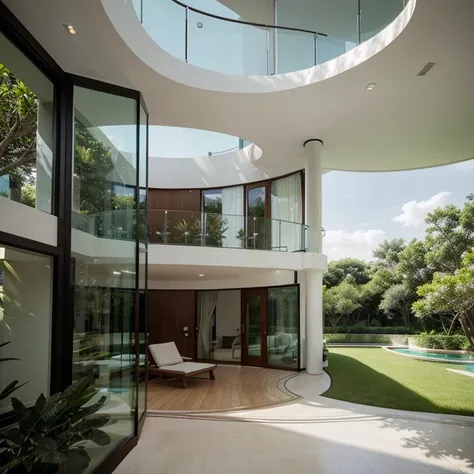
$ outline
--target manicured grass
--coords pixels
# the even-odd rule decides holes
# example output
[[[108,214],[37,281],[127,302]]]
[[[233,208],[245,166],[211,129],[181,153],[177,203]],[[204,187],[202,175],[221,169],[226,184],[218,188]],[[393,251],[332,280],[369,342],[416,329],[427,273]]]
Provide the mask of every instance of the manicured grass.
[[[377,348],[330,348],[328,372],[332,380],[332,387],[322,396],[367,405],[406,410],[439,413],[444,413],[474,416],[474,378],[469,377],[447,371],[447,367],[463,370],[463,366],[430,362],[412,359]]]

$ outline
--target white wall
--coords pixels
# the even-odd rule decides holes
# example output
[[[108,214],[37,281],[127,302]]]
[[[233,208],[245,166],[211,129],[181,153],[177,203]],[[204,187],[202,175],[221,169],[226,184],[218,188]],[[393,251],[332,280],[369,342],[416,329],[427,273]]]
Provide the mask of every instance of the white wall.
[[[268,272],[252,275],[246,274],[235,278],[231,278],[188,280],[174,280],[170,279],[164,280],[148,280],[148,289],[161,289],[165,290],[176,289],[216,290],[223,289],[248,288],[285,285],[294,283],[294,271],[280,271],[280,273],[272,272]]]
[[[52,296],[52,261],[47,257],[41,257],[7,248],[5,249],[3,290],[4,294],[4,307],[3,322],[0,317],[0,343],[11,341],[9,345],[0,350],[0,357],[15,357],[21,360],[1,363],[0,379],[1,389],[14,380],[28,383],[13,395],[27,405],[31,405],[42,392],[47,396],[49,392],[50,372],[51,326]],[[10,404],[9,399],[1,401],[0,412],[9,411]]]
[[[232,290],[230,291],[222,291],[218,292],[216,307],[216,333],[217,337],[222,336],[236,336],[240,334],[241,310],[241,290]]]
[[[57,217],[41,211],[0,196],[0,231],[6,232],[15,235],[53,246],[57,246]]]

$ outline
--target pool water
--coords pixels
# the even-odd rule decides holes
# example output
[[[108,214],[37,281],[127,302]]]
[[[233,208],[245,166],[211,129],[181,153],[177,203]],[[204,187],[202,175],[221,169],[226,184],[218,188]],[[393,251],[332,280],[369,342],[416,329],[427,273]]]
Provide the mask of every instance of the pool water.
[[[456,362],[460,363],[467,362],[474,364],[474,355],[462,354],[449,354],[432,352],[428,352],[420,351],[409,349],[401,349],[391,349],[392,351],[407,355],[418,356],[426,358],[449,362]],[[469,365],[471,366],[467,366],[467,370],[474,372],[474,365]]]

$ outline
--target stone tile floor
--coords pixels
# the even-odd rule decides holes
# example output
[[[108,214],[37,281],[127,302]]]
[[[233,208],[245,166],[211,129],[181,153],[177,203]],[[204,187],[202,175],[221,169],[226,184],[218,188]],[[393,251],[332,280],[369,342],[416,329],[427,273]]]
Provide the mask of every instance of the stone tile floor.
[[[288,388],[305,397],[292,403],[273,408],[234,412],[228,416],[172,418],[168,417],[148,417],[138,445],[116,470],[116,474],[215,474],[330,474],[334,473],[343,474],[423,474],[474,473],[474,419],[466,417],[446,417],[378,409],[329,400],[319,396],[328,380],[302,375],[294,378]]]

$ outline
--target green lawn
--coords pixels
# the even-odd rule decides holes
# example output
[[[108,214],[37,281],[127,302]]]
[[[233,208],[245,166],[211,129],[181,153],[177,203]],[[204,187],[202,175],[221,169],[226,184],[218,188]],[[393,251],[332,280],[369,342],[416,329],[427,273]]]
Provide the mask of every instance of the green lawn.
[[[325,397],[368,405],[406,410],[474,416],[474,378],[446,371],[446,367],[462,369],[462,366],[430,362],[412,359],[377,348],[330,348],[328,372],[332,380],[331,388],[324,393]]]

